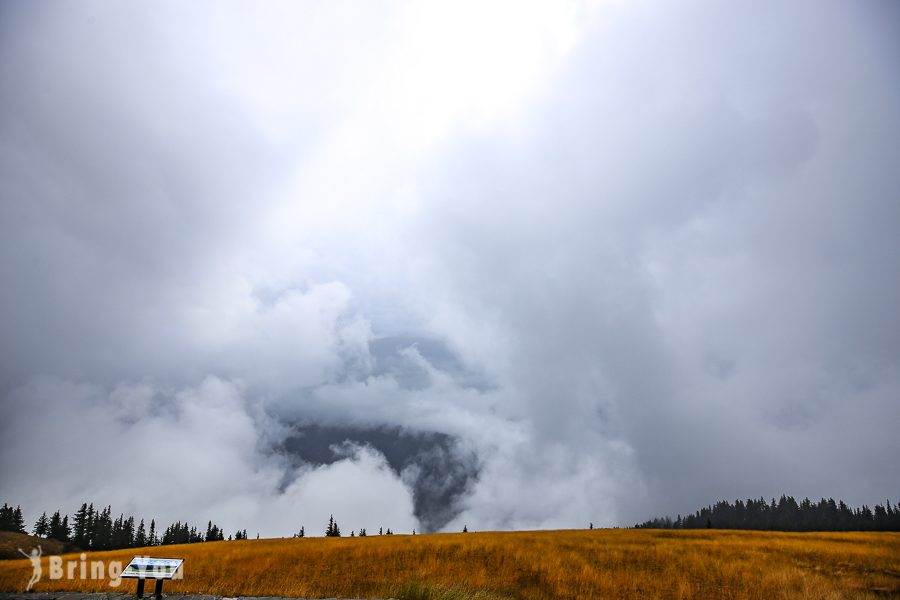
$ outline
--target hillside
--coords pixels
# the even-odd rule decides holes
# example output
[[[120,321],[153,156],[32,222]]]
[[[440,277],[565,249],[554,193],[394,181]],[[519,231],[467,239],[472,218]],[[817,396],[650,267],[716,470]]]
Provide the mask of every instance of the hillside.
[[[18,547],[30,553],[31,549],[40,545],[44,554],[59,554],[65,552],[74,552],[79,549],[70,544],[61,542],[57,540],[47,539],[24,534],[7,531],[0,531],[0,560],[13,559],[25,559],[18,551]]]
[[[581,530],[339,538],[276,539],[209,543],[92,553],[87,560],[129,560],[134,554],[186,558],[184,580],[166,583],[165,592],[205,593],[227,596],[360,597],[522,599],[562,598],[676,598],[754,600],[786,598],[866,598],[900,595],[900,533],[788,533],[731,531]],[[36,586],[36,591],[133,591],[135,583],[127,580],[116,590],[103,581],[43,581]],[[22,591],[32,570],[25,560],[0,563],[0,591]]]

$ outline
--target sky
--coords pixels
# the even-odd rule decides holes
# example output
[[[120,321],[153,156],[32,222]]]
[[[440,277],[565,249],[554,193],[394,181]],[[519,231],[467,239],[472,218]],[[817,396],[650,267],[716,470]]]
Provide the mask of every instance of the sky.
[[[21,505],[30,523],[43,511],[74,512],[83,501],[166,524],[179,520],[270,536],[321,535],[332,513],[344,531],[388,527],[403,532],[627,526],[654,516],[684,514],[724,498],[839,497],[854,505],[900,500],[900,234],[900,7],[890,0],[754,0],[457,2],[7,2],[0,3],[0,500]]]

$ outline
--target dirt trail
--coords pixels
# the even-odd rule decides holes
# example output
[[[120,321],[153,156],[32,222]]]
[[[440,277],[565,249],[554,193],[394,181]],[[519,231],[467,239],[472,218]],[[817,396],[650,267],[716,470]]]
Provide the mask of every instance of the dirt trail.
[[[136,600],[136,596],[132,594],[114,593],[83,593],[50,592],[46,593],[0,593],[0,600]],[[230,598],[221,596],[192,594],[162,594],[163,600],[307,600],[302,598],[256,597],[244,597]],[[154,600],[154,595],[145,593],[144,600]],[[382,600],[380,599],[367,599],[371,600]],[[338,600],[332,598],[327,600]]]

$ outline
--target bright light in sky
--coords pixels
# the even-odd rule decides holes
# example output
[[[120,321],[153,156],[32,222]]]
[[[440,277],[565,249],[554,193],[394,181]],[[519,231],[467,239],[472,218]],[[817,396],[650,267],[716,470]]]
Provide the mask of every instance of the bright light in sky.
[[[409,36],[395,65],[397,82],[386,92],[391,95],[394,113],[389,120],[404,127],[401,137],[420,143],[428,143],[446,136],[457,124],[467,128],[489,125],[496,119],[511,118],[552,74],[554,68],[576,42],[579,32],[579,3],[546,1],[489,3],[467,0],[453,3],[413,3],[404,23]]]

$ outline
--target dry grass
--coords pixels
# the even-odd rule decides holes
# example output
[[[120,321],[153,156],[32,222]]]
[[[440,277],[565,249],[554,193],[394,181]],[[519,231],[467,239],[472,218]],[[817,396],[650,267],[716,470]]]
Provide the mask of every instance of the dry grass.
[[[406,599],[443,599],[635,598],[769,600],[783,599],[900,598],[900,533],[845,533],[801,534],[727,531],[581,530],[344,538],[273,539],[187,545],[148,549],[150,556],[186,558],[184,581],[166,582],[166,592],[307,597],[398,597]],[[32,570],[26,560],[0,563],[0,591],[22,591]],[[37,591],[111,591],[106,581],[76,580],[49,581],[45,578],[36,587]],[[128,560],[140,551],[131,550],[89,554],[88,560]],[[133,590],[136,583],[125,579],[120,589]],[[78,554],[63,558],[77,560]]]

